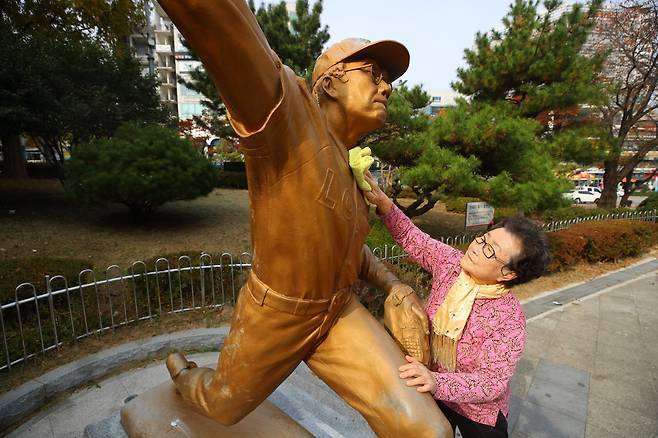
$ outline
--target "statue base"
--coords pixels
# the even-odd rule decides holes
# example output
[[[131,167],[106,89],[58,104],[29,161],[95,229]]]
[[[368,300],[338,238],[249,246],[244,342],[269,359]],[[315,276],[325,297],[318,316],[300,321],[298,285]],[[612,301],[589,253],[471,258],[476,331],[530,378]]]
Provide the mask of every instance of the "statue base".
[[[257,408],[236,424],[232,426],[225,426],[199,413],[190,405],[183,400],[177,392],[173,382],[166,382],[129,401],[121,411],[121,422],[126,433],[130,438],[143,437],[184,437],[188,438],[203,437],[270,437],[274,435],[290,437],[313,437],[308,431],[271,402],[266,400]]]

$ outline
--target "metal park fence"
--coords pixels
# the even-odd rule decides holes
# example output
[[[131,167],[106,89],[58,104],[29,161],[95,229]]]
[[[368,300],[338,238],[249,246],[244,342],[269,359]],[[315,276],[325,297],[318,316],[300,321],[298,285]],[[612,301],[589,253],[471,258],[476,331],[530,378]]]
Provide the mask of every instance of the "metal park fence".
[[[205,308],[214,308],[235,302],[239,289],[244,282],[251,266],[251,254],[243,253],[236,258],[226,252],[215,258],[209,253],[202,253],[194,264],[190,256],[178,256],[174,267],[168,258],[158,258],[151,268],[143,261],[136,261],[126,270],[114,264],[101,273],[88,269],[79,272],[76,285],[69,284],[69,280],[61,275],[45,277],[45,290],[39,291],[33,283],[22,283],[15,288],[14,301],[0,305],[0,323],[4,364],[0,365],[0,371],[9,370],[17,364],[35,356],[59,349],[65,343],[113,331],[117,328],[139,321],[156,318],[161,315]]]
[[[0,371],[11,371],[13,367],[29,359],[61,348],[66,343],[74,342],[90,336],[102,335],[123,326],[168,314],[185,312],[196,309],[215,308],[234,303],[251,267],[251,254],[243,253],[237,258],[225,252],[217,257],[202,252],[196,261],[188,256],[179,256],[174,263],[166,258],[158,258],[150,268],[143,260],[135,262],[126,270],[114,264],[102,272],[87,269],[79,272],[76,285],[69,284],[69,279],[61,275],[45,277],[45,289],[40,289],[32,283],[22,283],[15,288],[14,300],[0,305],[0,327],[2,331],[2,356]],[[543,226],[546,231],[563,230],[574,224],[588,221],[621,219],[658,222],[658,212],[654,210],[601,215],[548,223]],[[380,259],[396,263],[407,255],[397,245],[380,247],[372,251]],[[439,239],[448,245],[462,245],[470,243],[477,234],[468,233]]]

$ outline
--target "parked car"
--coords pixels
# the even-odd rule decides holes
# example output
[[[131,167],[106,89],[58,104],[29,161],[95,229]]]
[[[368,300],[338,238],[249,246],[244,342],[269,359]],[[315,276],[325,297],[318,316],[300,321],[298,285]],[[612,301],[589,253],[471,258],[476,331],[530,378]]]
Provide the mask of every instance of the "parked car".
[[[597,193],[600,197],[602,193],[602,191],[599,187],[595,186],[582,186],[584,187],[579,187],[575,189],[578,190],[584,190],[588,191],[592,193]],[[618,184],[617,191],[617,197],[619,198],[624,195],[624,191],[620,184],[619,186]]]
[[[600,197],[601,192],[602,192],[600,188],[596,186],[583,186],[581,187],[577,187],[576,190],[585,190],[592,193],[598,193]]]
[[[565,198],[573,200],[573,202],[577,204],[584,203],[597,203],[600,198],[601,194],[596,192],[583,189],[578,189],[562,194]]]

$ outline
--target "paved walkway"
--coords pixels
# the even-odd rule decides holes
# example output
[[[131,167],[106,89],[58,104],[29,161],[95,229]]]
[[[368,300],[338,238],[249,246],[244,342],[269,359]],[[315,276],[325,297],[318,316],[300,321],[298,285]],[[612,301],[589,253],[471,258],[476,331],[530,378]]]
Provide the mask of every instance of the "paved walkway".
[[[513,397],[509,420],[511,437],[565,437],[610,438],[625,437],[652,438],[658,436],[658,269],[653,272],[602,293],[596,293],[572,304],[558,307],[557,311],[530,318],[527,325],[528,339],[524,355],[513,381]]]
[[[632,277],[625,283],[590,295],[571,304],[560,306],[552,303],[554,296],[541,298],[545,310],[549,303],[551,311],[537,314],[534,305],[525,307],[529,313],[527,347],[513,381],[513,396],[509,419],[511,438],[567,437],[572,438],[658,437],[658,295],[658,269],[652,265],[645,265],[644,272],[650,267],[650,273],[641,275],[641,270],[618,272],[623,277]],[[116,413],[129,395],[142,392],[167,379],[167,371],[160,361],[149,366],[129,371],[76,391],[66,399],[42,411],[12,433],[11,437],[81,437],[86,425],[96,423]],[[303,368],[284,384],[274,403],[285,403],[285,391],[310,392],[314,397],[302,402],[321,401],[322,384],[318,381],[314,391],[304,387],[313,376],[305,378]],[[364,436],[330,428],[333,418],[327,418],[312,433],[323,436]],[[592,284],[585,284],[571,289],[571,296],[559,291],[563,303],[580,294]],[[308,414],[282,408],[307,427],[313,420],[303,416]],[[216,359],[216,352],[195,357],[202,364],[213,364]],[[348,430],[359,431],[362,425],[356,420]],[[336,417],[334,424],[343,422],[345,417]],[[343,409],[336,404],[332,413]]]

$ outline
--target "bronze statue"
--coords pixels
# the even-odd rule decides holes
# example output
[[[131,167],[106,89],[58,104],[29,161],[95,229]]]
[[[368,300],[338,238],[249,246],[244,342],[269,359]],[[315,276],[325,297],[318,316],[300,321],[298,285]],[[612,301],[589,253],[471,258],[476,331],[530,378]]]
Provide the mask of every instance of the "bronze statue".
[[[452,437],[451,428],[431,397],[408,387],[398,376],[398,367],[405,363],[404,355],[379,322],[353,297],[353,287],[360,277],[392,295],[408,316],[425,315],[418,297],[382,266],[363,243],[369,230],[367,207],[348,164],[348,152],[362,136],[384,125],[392,82],[408,68],[409,56],[405,46],[393,41],[372,42],[353,38],[335,44],[319,57],[314,68],[312,90],[272,52],[245,0],[159,0],[163,8],[202,59],[227,108],[232,125],[241,138],[241,147],[246,159],[250,200],[253,257],[252,272],[240,294],[216,370],[198,367],[178,353],[168,356],[167,366],[181,397],[203,414],[225,425],[233,425],[257,407],[302,361],[364,417],[379,436]]]

